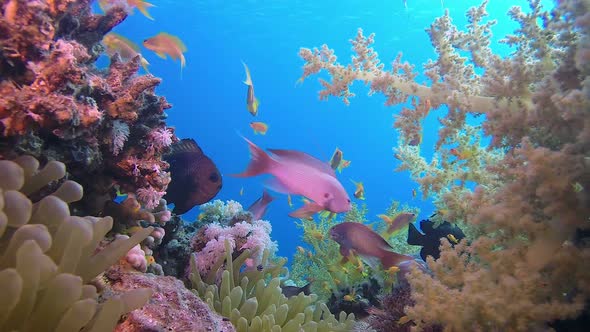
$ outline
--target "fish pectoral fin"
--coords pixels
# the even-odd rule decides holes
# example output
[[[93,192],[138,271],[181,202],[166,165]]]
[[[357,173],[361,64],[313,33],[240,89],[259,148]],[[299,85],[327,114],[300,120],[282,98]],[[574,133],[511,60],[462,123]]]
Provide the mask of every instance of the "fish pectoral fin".
[[[277,178],[272,178],[266,181],[265,182],[265,187],[273,191],[280,193],[287,194],[291,194],[292,192],[288,189],[286,185]]]
[[[156,55],[161,58],[163,59],[167,59],[167,57],[165,53],[160,52],[156,52]]]
[[[309,202],[299,209],[289,214],[289,216],[297,218],[307,218],[311,217],[316,213],[324,210],[324,207],[314,202]]]

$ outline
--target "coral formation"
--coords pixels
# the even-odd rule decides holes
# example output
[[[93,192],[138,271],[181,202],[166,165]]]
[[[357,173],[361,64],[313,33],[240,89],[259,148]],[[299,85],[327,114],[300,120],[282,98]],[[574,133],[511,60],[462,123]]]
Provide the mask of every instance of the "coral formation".
[[[129,238],[115,240],[96,253],[97,248],[112,225],[112,218],[79,217],[71,216],[67,204],[82,198],[82,187],[74,181],[65,181],[51,194],[34,203],[27,196],[43,189],[53,182],[62,179],[66,174],[65,164],[58,162],[50,162],[41,169],[37,160],[29,156],[23,156],[12,161],[0,160],[0,281],[0,293],[4,294],[0,315],[0,330],[38,331],[43,330],[70,331],[105,331],[113,329],[121,315],[143,305],[153,293],[150,289],[136,289],[110,299],[99,305],[96,288],[88,283],[149,235],[151,228],[146,228]]]
[[[251,253],[249,249],[245,250],[236,258],[232,258],[232,250],[229,240],[224,240],[225,255],[221,257],[215,265],[219,269],[225,261],[225,268],[219,271],[223,273],[219,284],[215,284],[215,275],[219,272],[212,268],[203,279],[198,270],[195,255],[191,260],[191,271],[190,278],[199,296],[205,300],[212,309],[229,319],[239,332],[248,331],[349,331],[354,323],[354,316],[341,312],[338,318],[333,315],[324,303],[316,303],[317,295],[306,295],[302,292],[289,298],[282,294],[279,275],[283,269],[284,261],[277,265],[268,265],[269,252],[265,251],[260,268],[241,269],[243,265],[250,257]],[[264,279],[267,277],[272,278],[268,282]]]
[[[192,248],[196,255],[197,268],[202,275],[206,275],[225,254],[224,241],[228,240],[232,249],[238,254],[245,250],[250,250],[250,256],[246,263],[249,267],[255,267],[261,264],[263,254],[266,250],[273,257],[277,249],[277,243],[271,240],[270,235],[272,227],[268,221],[261,220],[247,221],[240,221],[239,217],[250,217],[249,212],[243,210],[240,203],[233,201],[223,202],[216,200],[211,204],[207,204],[202,207],[202,219],[220,221],[202,226],[192,239]]]
[[[9,0],[0,2],[5,11],[0,18],[0,76],[0,90],[2,97],[0,101],[0,155],[10,159],[23,154],[33,155],[41,160],[60,160],[68,166],[71,178],[82,184],[91,194],[72,208],[82,207],[85,212],[95,214],[102,208],[101,204],[112,199],[116,193],[115,184],[124,192],[137,194],[138,200],[148,208],[154,208],[164,194],[169,181],[168,164],[161,159],[169,144],[176,140],[171,128],[166,127],[164,110],[170,107],[164,98],[155,95],[154,90],[161,80],[150,75],[136,76],[140,63],[139,56],[125,63],[115,54],[107,71],[96,69],[94,62],[105,48],[100,44],[102,37],[127,16],[120,6],[109,9],[104,15],[91,14],[90,1],[57,0],[53,1],[31,1]]]
[[[417,82],[413,66],[396,58],[390,71],[386,71],[371,46],[374,36],[365,37],[360,29],[352,44],[356,54],[348,67],[337,63],[334,52],[325,45],[320,49],[302,49],[299,54],[305,61],[303,79],[324,69],[331,75],[331,83],[322,79],[320,97],[337,96],[349,104],[351,82],[358,80],[370,83],[371,92],[385,95],[387,105],[403,104],[412,96],[420,101],[399,115],[396,125],[402,133],[397,155],[403,168],[410,169],[419,180],[425,193],[438,193],[436,204],[448,221],[461,220],[480,229],[479,235],[470,242],[463,240],[453,249],[448,241],[441,241],[442,253],[438,260],[427,259],[433,275],[417,270],[411,273],[412,297],[416,304],[404,310],[416,330],[435,325],[454,331],[473,330],[509,330],[526,331],[547,329],[547,322],[578,316],[590,297],[589,271],[590,247],[575,237],[589,229],[590,201],[587,190],[590,186],[590,118],[586,112],[590,107],[590,18],[588,1],[563,0],[550,12],[542,10],[539,0],[530,0],[528,13],[516,6],[508,13],[520,27],[502,41],[514,49],[507,57],[495,54],[491,47],[491,29],[494,21],[485,22],[486,2],[469,10],[467,29],[463,31],[453,25],[448,12],[436,20],[427,30],[438,57],[425,65],[425,75],[431,81],[428,86]],[[411,140],[421,135],[421,121],[427,113],[442,106],[449,112],[438,120],[442,125],[436,147],[438,158],[429,165],[417,158],[419,143]],[[470,127],[467,123],[470,116],[484,116],[482,127]],[[489,135],[492,139],[489,146],[481,146],[481,135]],[[472,182],[472,187],[456,186],[455,180]]]
[[[152,289],[154,293],[149,303],[138,309],[131,312],[124,317],[114,330],[115,332],[134,331],[204,331],[227,332],[235,330],[232,324],[210,309],[208,305],[204,302],[194,293],[187,289],[181,281],[169,276],[158,276],[147,273],[128,273],[116,266],[105,272],[104,278],[108,285],[109,292],[116,294],[123,293],[140,287]]]
[[[311,282],[311,289],[321,300],[326,302],[332,311],[338,311],[343,310],[348,313],[354,313],[358,317],[363,317],[370,306],[378,305],[378,294],[389,290],[396,280],[396,270],[384,270],[377,266],[367,266],[357,254],[343,264],[338,244],[329,238],[329,230],[341,221],[326,214],[320,214],[318,220],[301,219],[298,226],[303,229],[303,241],[309,245],[309,249],[299,247],[294,259],[291,270],[291,277],[299,283]],[[411,246],[406,243],[406,233],[402,231],[391,234],[387,232],[388,225],[381,219],[372,223],[367,219],[368,209],[364,205],[359,208],[357,204],[353,204],[351,210],[342,217],[343,222],[361,222],[365,224],[371,224],[373,229],[385,238],[391,245],[395,252],[405,254],[417,254],[419,247]],[[405,206],[401,208],[399,202],[393,201],[386,211],[386,215],[395,215],[405,212],[418,213],[417,209]]]

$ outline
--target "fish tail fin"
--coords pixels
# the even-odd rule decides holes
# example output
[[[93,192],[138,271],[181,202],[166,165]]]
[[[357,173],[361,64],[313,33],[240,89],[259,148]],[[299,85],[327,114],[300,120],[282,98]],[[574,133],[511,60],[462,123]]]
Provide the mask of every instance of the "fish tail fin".
[[[180,56],[181,65],[180,72],[180,77],[181,81],[183,77],[183,69],[186,65],[186,60],[184,56],[185,55],[181,53]]]
[[[423,239],[424,235],[418,231],[418,230],[413,223],[410,223],[408,229],[407,243],[411,245],[422,245],[423,243]]]
[[[144,70],[149,74],[148,66],[150,65],[148,61],[141,55],[140,56],[140,63]]]
[[[380,259],[382,265],[384,269],[387,269],[393,266],[396,266],[405,261],[413,260],[413,257],[396,253],[394,252],[389,251],[385,251],[383,256]]]
[[[243,80],[243,83],[250,86],[252,83],[250,72],[248,67],[243,60],[242,63],[244,67],[246,75],[246,78],[244,82]],[[257,102],[256,99],[255,102]]]
[[[137,9],[146,17],[151,20],[155,20],[154,19],[149,13],[147,10],[148,8],[156,6],[152,4],[145,1],[139,1],[136,6],[137,6]]]
[[[273,161],[271,157],[259,147],[249,140],[243,136],[241,137],[248,143],[250,152],[251,158],[250,162],[247,168],[244,172],[237,174],[232,175],[238,177],[250,177],[265,173],[267,173],[269,170]]]
[[[275,198],[269,194],[267,190],[264,190],[263,193],[262,198],[262,202],[264,203],[268,203],[272,202]]]

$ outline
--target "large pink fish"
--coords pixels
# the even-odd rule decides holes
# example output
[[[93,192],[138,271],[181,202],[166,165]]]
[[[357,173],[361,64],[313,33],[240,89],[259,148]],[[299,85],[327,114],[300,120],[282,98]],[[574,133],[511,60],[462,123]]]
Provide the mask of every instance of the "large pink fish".
[[[263,217],[267,210],[268,206],[274,199],[266,190],[264,190],[262,196],[255,201],[248,209],[248,211],[252,213],[253,217],[253,220],[259,220]]]
[[[291,150],[268,149],[272,156],[244,137],[249,145],[251,160],[246,170],[242,173],[234,175],[240,177],[250,177],[262,174],[270,174],[275,177],[266,185],[273,190],[284,193],[301,195],[312,201],[288,215],[298,218],[307,218],[318,212],[325,210],[336,213],[347,212],[351,207],[351,202],[349,197],[342,185],[337,179],[334,172],[330,165],[302,152]]]

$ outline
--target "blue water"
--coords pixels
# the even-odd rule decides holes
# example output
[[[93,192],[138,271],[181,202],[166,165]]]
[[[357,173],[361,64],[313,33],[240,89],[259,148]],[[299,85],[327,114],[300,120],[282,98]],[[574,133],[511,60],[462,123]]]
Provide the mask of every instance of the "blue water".
[[[337,146],[344,152],[344,158],[353,161],[338,177],[352,197],[355,188],[350,179],[365,183],[366,199],[370,219],[374,219],[388,207],[391,199],[422,209],[418,220],[426,218],[433,212],[432,202],[412,197],[412,189],[417,188],[407,172],[393,172],[399,162],[393,156],[392,148],[397,144],[397,133],[392,127],[394,115],[402,106],[385,107],[383,95],[367,96],[368,89],[358,81],[352,88],[357,95],[348,106],[336,98],[320,102],[317,94],[321,87],[315,75],[296,87],[303,63],[297,54],[300,47],[320,47],[324,42],[334,49],[341,63],[347,64],[351,54],[349,39],[354,38],[359,27],[363,27],[365,34],[376,33],[374,47],[387,68],[398,53],[403,51],[403,60],[413,63],[420,72],[421,65],[434,56],[433,48],[424,29],[437,17],[449,10],[455,24],[462,28],[466,23],[465,12],[480,1],[468,0],[407,0],[407,9],[402,0],[328,0],[168,1],[152,0],[157,7],[149,9],[156,21],[150,21],[137,11],[114,30],[140,44],[144,39],[163,31],[179,36],[187,46],[187,65],[180,77],[180,63],[161,59],[147,49],[142,49],[143,54],[151,64],[150,72],[164,80],[155,92],[166,97],[173,107],[167,111],[169,125],[175,127],[179,138],[194,138],[208,156],[214,160],[223,175],[223,188],[216,199],[239,201],[246,208],[262,194],[264,176],[245,179],[228,176],[245,170],[249,157],[246,144],[235,132],[240,132],[262,147],[300,150],[327,161]],[[287,216],[290,211],[285,195],[272,193],[279,198],[272,203],[266,217],[273,226],[272,239],[279,241],[279,255],[291,258],[300,242],[301,231],[295,225],[296,220]],[[518,26],[505,15],[511,5],[528,6],[525,1],[491,0],[487,7],[490,18],[499,20],[493,29],[495,42]],[[242,83],[245,77],[242,60],[249,66],[260,106],[256,119],[247,112],[245,103],[247,86]],[[439,125],[436,118],[444,113],[435,113],[426,120],[422,150],[427,157],[431,156]],[[270,125],[266,136],[254,136],[248,124],[252,121],[264,121]],[[188,221],[194,220],[199,212],[197,207],[183,216]],[[510,51],[506,46],[495,43],[492,47],[503,55]],[[294,204],[301,205],[300,199],[293,199]],[[238,195],[243,186],[244,195]]]

